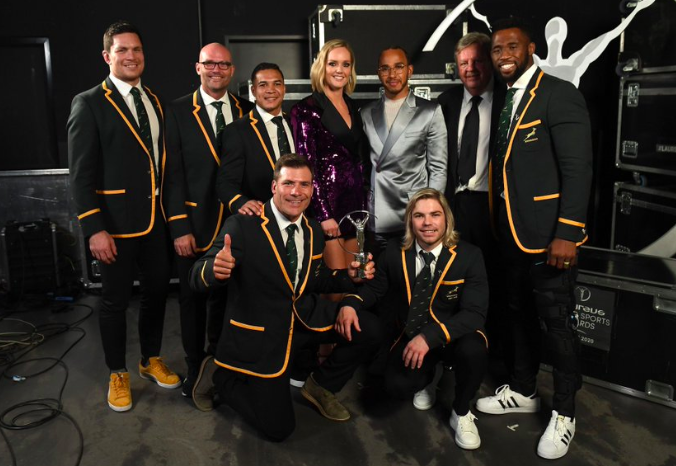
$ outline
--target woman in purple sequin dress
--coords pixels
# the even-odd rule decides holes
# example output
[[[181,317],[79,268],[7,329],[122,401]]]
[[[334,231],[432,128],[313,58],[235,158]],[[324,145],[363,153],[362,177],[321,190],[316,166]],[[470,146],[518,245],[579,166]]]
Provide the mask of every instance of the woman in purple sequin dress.
[[[354,54],[349,44],[342,40],[334,39],[325,43],[311,69],[311,81],[313,93],[295,105],[291,111],[291,118],[296,151],[307,158],[314,169],[314,191],[311,205],[312,213],[321,224],[327,241],[323,258],[329,267],[336,269],[346,268],[355,257],[343,251],[338,241],[344,241],[345,249],[357,252],[354,226],[347,220],[339,226],[340,221],[348,212],[365,209],[365,192],[363,184],[362,163],[366,141],[358,108],[353,100],[347,95],[354,90],[356,82]]]

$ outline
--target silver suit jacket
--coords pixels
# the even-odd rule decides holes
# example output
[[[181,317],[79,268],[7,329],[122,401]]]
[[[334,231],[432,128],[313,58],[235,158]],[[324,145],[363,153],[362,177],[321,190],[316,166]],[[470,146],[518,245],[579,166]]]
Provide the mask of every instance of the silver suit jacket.
[[[370,144],[371,180],[371,191],[368,197],[368,210],[377,217],[370,225],[378,234],[404,230],[404,215],[406,206],[411,196],[422,188],[431,187],[443,192],[446,186],[447,174],[447,131],[443,115],[439,105],[409,93],[388,133],[384,105],[384,97],[363,107],[361,111],[365,132]]]

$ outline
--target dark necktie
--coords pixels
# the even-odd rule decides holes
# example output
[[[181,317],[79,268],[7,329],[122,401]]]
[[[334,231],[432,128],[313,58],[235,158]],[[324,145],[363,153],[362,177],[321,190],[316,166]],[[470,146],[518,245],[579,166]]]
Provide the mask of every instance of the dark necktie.
[[[225,119],[222,111],[222,107],[224,103],[221,101],[215,101],[210,104],[215,107],[217,111],[215,122],[216,130],[216,139],[218,148],[220,153],[221,141],[221,134],[225,127]]]
[[[458,167],[459,185],[467,185],[472,176],[476,174],[476,164],[480,122],[478,107],[482,100],[482,96],[473,96],[471,100],[472,106],[466,117],[462,133]]]
[[[155,163],[151,129],[149,119],[138,88],[132,86],[130,92],[133,96],[137,115],[140,132],[140,136],[148,151],[155,167]],[[155,170],[156,182],[157,180],[157,167]]]
[[[514,100],[514,95],[517,89],[511,88],[506,92],[505,105],[500,114],[496,135],[495,151],[493,155],[492,172],[493,185],[494,191],[498,194],[504,193],[503,178],[503,167],[508,145],[509,130],[511,125],[512,112]]]
[[[140,135],[151,156],[153,156],[153,149],[152,136],[149,119],[138,88],[132,87],[130,92],[133,96],[137,114],[140,131]]]
[[[427,322],[432,291],[433,290],[432,281],[431,264],[435,257],[433,253],[420,250],[420,253],[424,260],[425,264],[416,279],[404,333],[410,338],[414,338],[419,332],[419,328]]]
[[[279,156],[285,155],[291,153],[291,151],[285,129],[283,123],[283,118],[281,115],[272,118],[272,122],[277,126],[277,142],[279,150]]]
[[[289,278],[295,285],[297,267],[298,259],[297,250],[295,240],[295,233],[298,225],[291,224],[286,227],[287,236],[286,247],[287,256],[289,263]]]

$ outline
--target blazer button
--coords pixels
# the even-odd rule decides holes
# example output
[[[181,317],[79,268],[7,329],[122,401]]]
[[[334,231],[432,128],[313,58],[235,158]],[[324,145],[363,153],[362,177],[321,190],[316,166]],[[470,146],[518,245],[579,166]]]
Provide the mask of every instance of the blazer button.
[[[152,197],[153,196],[149,195],[148,194],[147,199],[151,199]]]

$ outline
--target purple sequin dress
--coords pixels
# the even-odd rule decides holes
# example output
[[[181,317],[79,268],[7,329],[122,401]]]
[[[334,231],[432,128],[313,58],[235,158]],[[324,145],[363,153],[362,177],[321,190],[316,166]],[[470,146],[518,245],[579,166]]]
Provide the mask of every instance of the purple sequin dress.
[[[306,157],[314,169],[314,189],[310,212],[320,222],[332,218],[338,223],[348,212],[365,209],[365,194],[363,178],[363,159],[365,139],[361,118],[354,102],[349,97],[345,96],[352,120],[352,127],[349,128],[329,99],[325,95],[315,92],[295,105],[291,111],[292,130],[297,153]],[[343,236],[355,236],[354,228],[348,220],[341,224],[341,232]]]

